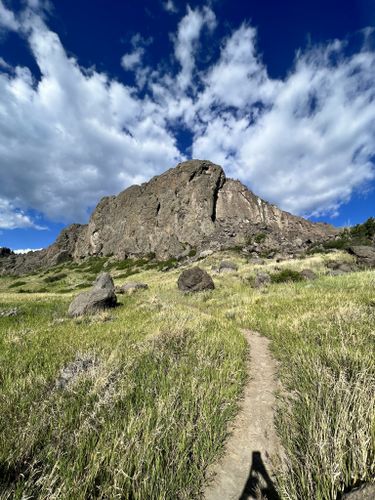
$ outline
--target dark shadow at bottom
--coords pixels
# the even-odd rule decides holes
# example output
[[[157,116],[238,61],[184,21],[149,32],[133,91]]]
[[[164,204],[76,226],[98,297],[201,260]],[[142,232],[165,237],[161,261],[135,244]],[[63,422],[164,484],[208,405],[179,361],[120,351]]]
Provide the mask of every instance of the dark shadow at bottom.
[[[262,497],[268,500],[281,500],[267,471],[259,451],[257,451],[252,453],[252,462],[247,482],[241,495],[239,500],[247,500],[253,498],[259,498],[259,493],[261,493]]]

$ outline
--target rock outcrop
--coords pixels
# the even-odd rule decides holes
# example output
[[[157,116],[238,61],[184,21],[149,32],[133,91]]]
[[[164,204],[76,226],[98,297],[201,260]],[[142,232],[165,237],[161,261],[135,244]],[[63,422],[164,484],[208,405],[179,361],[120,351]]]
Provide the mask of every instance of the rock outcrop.
[[[308,242],[319,242],[335,235],[337,231],[330,225],[313,223],[283,211],[259,198],[238,181],[227,179],[222,168],[208,161],[192,160],[180,164],[146,183],[129,187],[118,195],[103,198],[94,211],[87,225],[74,224],[64,229],[54,244],[47,249],[22,256],[11,255],[0,260],[0,271],[20,274],[44,267],[49,267],[68,259],[76,260],[90,256],[111,256],[120,260],[130,257],[154,254],[159,260],[186,255],[191,251],[218,250],[248,244],[258,247],[261,240],[271,248],[290,249],[301,247]]]

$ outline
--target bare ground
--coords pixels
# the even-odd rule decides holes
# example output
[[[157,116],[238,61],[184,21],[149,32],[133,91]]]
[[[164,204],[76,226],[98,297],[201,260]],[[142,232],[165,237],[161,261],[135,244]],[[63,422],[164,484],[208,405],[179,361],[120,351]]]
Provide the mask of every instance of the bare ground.
[[[249,379],[244,392],[244,396],[239,413],[234,422],[221,461],[214,465],[209,472],[209,477],[213,478],[209,483],[204,492],[204,500],[244,500],[256,498],[279,499],[272,482],[272,460],[278,457],[280,450],[280,445],[275,431],[274,422],[275,392],[278,386],[276,379],[277,366],[269,350],[269,340],[256,332],[245,329],[243,332],[250,346]]]

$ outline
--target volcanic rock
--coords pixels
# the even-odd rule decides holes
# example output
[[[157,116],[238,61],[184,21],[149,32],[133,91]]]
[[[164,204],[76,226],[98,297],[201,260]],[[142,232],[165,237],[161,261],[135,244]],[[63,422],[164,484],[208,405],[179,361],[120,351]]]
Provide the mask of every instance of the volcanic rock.
[[[211,290],[215,288],[214,282],[211,277],[207,272],[202,269],[198,267],[192,267],[194,268],[187,269],[182,272],[178,279],[178,287],[181,291],[188,292],[197,292],[207,290]]]
[[[353,246],[349,248],[349,253],[355,256],[359,265],[365,267],[375,267],[375,247],[362,245],[358,246]]]

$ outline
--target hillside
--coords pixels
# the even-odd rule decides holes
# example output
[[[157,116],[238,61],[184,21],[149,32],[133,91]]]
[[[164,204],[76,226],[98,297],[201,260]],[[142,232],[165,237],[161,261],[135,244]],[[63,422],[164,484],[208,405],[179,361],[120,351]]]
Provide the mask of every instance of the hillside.
[[[182,163],[144,184],[130,187],[116,196],[106,197],[99,202],[87,225],[74,224],[64,229],[54,244],[45,250],[20,256],[10,256],[0,260],[0,272],[22,274],[43,268],[47,268],[68,260],[76,261],[91,256],[112,256],[115,260],[153,255],[160,260],[181,257],[208,249],[217,250],[248,246],[252,251],[270,250],[291,254],[302,251],[310,244],[322,242],[335,236],[338,231],[328,224],[313,223],[283,211],[258,197],[238,181],[226,178],[223,168],[208,161],[194,160]]]

